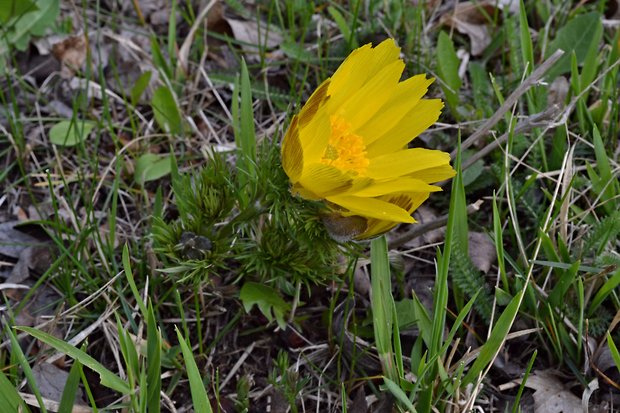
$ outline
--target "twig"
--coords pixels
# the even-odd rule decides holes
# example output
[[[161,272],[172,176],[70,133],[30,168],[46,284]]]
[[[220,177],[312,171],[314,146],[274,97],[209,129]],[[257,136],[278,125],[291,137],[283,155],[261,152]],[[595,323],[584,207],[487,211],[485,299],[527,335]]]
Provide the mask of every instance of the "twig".
[[[524,93],[528,91],[533,86],[540,81],[548,69],[554,65],[564,54],[564,50],[558,49],[546,60],[527,78],[513,92],[504,102],[496,112],[477,130],[464,141],[461,145],[461,150],[465,150],[474,144],[480,138],[485,135],[499,122],[506,112],[508,112]],[[456,149],[450,153],[452,159],[456,158]]]
[[[513,131],[504,133],[503,135],[491,142],[483,148],[477,151],[469,158],[463,161],[462,168],[464,170],[494,150],[507,140],[511,133],[515,135],[529,132],[530,130],[539,126],[543,122],[550,119],[554,119],[560,112],[560,108],[558,105],[554,104],[542,112],[531,115],[518,123]]]
[[[448,221],[448,215],[444,215],[432,221],[418,225],[413,226],[409,231],[399,237],[394,239],[389,242],[388,249],[394,249],[399,247],[407,242],[424,234],[432,230],[445,226]],[[467,207],[467,213],[468,215],[478,211],[484,200],[479,200]]]

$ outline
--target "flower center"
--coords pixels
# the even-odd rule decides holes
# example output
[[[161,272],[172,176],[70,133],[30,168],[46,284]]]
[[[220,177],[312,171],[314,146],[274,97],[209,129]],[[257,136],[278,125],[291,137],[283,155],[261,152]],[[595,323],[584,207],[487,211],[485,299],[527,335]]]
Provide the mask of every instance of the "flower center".
[[[350,124],[340,117],[335,115],[330,118],[331,124],[331,135],[321,161],[324,164],[329,165],[344,171],[351,172],[357,175],[363,175],[368,167],[369,163],[365,146],[362,137],[351,132]]]

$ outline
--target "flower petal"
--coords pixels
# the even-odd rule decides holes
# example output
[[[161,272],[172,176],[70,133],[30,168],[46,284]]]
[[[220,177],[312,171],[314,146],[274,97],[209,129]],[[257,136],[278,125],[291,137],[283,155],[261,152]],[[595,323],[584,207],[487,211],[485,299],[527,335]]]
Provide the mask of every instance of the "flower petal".
[[[441,191],[442,189],[437,186],[428,185],[428,184],[419,179],[414,179],[406,177],[399,178],[382,182],[376,182],[356,192],[348,191],[349,194],[362,197],[375,197],[398,192],[416,192],[414,193],[423,192],[429,193],[432,192]]]
[[[298,118],[299,117],[295,116],[292,119],[288,129],[283,139],[281,151],[282,155],[282,166],[292,182],[298,181],[303,169],[303,150],[299,139]]]
[[[422,74],[410,78],[398,84],[396,89],[391,97],[379,110],[375,116],[368,117],[363,125],[355,131],[361,136],[364,136],[366,144],[369,145],[386,132],[386,125],[389,125],[388,130],[402,120],[420,101],[427,91],[429,86],[434,80],[433,78],[427,79],[426,75]]]
[[[418,179],[428,183],[433,183],[442,181],[453,177],[456,173],[452,167],[449,164],[436,167],[424,169],[419,171],[414,172],[408,175],[409,177]]]
[[[299,114],[299,126],[302,128],[309,124],[316,114],[321,106],[325,104],[325,102],[330,98],[327,95],[327,91],[329,87],[330,83],[330,79],[328,78],[316,89],[304,105],[301,110]]]
[[[331,113],[336,112],[345,118],[354,130],[371,118],[375,116],[378,110],[392,97],[396,90],[405,65],[402,60],[396,60],[383,68],[345,101],[338,106],[334,106],[330,100],[329,104]]]
[[[343,195],[326,196],[327,200],[349,211],[348,213],[343,213],[343,215],[358,215],[371,218],[396,222],[414,223],[415,221],[406,210],[398,206],[376,198],[371,198]]]
[[[302,196],[304,191],[316,195],[311,199],[324,199],[327,195],[348,191],[353,185],[353,179],[348,175],[342,172],[335,167],[318,163],[309,165],[304,169],[303,174],[296,187],[292,188]],[[303,187],[303,191],[298,188]]]
[[[406,147],[409,142],[430,126],[437,121],[444,103],[438,99],[424,99],[419,101],[417,105],[398,122],[391,128],[386,131],[367,148],[369,158],[393,152]]]
[[[299,139],[303,149],[305,165],[319,162],[323,155],[328,143],[329,138],[331,134],[331,125],[326,106],[321,106],[313,117],[305,127],[300,128]]]
[[[449,164],[450,159],[449,154],[437,150],[433,150],[418,148],[413,148],[391,153],[370,159],[370,163],[366,172],[367,176],[374,179],[384,179],[393,178],[405,175],[420,179],[410,174],[423,170]]]
[[[387,65],[398,59],[400,52],[393,39],[387,39],[372,49],[371,44],[367,44],[353,51],[340,66],[332,77],[328,93],[332,97],[333,107],[338,107],[356,92],[371,78]]]
[[[407,210],[411,214],[428,198],[429,194],[427,193],[401,193],[379,198],[383,200]],[[399,223],[375,219],[369,219],[367,223],[367,229],[361,234],[354,238],[359,239],[366,239],[374,237],[384,233],[390,230]]]

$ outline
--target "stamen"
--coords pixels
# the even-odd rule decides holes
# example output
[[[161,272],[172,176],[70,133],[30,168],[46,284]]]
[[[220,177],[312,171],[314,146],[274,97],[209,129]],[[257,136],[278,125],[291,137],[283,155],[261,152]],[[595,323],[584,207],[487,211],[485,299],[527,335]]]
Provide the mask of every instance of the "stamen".
[[[335,115],[331,117],[331,135],[321,161],[324,164],[333,166],[341,170],[359,175],[364,175],[369,163],[367,156],[366,148],[362,137],[351,132],[351,127],[345,120]]]

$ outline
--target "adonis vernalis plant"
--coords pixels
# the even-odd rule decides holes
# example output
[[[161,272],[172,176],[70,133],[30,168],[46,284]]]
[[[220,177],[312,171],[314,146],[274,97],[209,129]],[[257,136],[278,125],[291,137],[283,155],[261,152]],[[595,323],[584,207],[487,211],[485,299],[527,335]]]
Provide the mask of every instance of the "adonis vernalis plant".
[[[399,57],[400,51],[393,39],[387,39],[375,47],[368,44],[353,51],[330,78],[326,79],[311,96],[298,114],[293,117],[282,144],[282,165],[292,184],[292,192],[306,199],[326,201],[331,213],[325,216],[324,222],[332,235],[339,239],[365,239],[384,233],[400,223],[415,223],[411,215],[433,192],[442,190],[432,184],[452,177],[455,173],[449,163],[449,155],[442,151],[408,147],[409,142],[437,121],[443,105],[441,99],[422,99],[433,80],[422,74],[400,81],[405,64]]]

